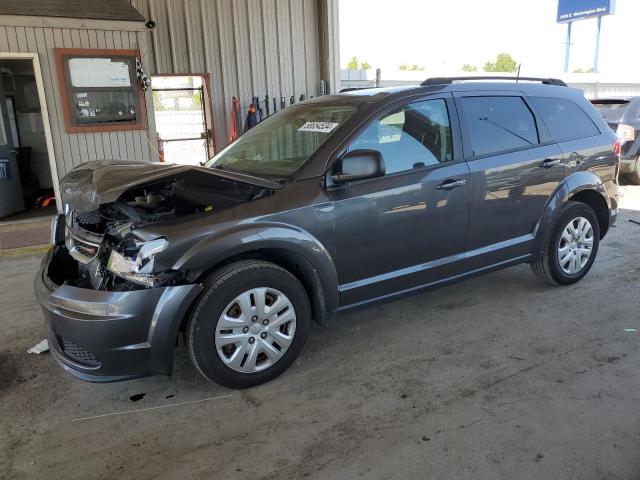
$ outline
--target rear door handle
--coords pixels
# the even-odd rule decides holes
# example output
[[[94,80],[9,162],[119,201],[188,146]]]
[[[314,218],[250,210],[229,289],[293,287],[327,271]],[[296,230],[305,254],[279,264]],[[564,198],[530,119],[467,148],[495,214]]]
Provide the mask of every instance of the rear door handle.
[[[454,179],[449,179],[440,184],[436,186],[436,189],[441,190],[450,190],[459,187],[463,186],[467,183],[465,179],[452,180]]]
[[[553,158],[547,158],[541,162],[539,166],[542,168],[550,168],[554,166],[557,166],[561,164],[561,159]]]

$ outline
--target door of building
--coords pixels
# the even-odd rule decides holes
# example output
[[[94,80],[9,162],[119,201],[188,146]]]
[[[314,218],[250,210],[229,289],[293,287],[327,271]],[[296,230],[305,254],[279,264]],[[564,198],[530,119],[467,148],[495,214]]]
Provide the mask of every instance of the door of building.
[[[159,149],[163,160],[168,163],[173,163],[197,165],[206,162],[213,154],[213,139],[208,96],[206,85],[206,77],[200,76],[162,76],[153,78],[153,100]]]
[[[0,218],[2,218],[25,209],[20,177],[16,157],[16,152],[13,141],[9,119],[9,113],[7,109],[7,105],[5,101],[5,92],[1,76],[0,78],[0,188]]]

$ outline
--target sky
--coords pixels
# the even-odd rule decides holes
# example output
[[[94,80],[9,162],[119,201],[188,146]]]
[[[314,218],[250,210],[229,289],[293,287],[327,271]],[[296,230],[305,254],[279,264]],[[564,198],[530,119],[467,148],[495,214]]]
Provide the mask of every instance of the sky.
[[[522,66],[521,75],[558,75],[563,72],[567,25],[556,23],[557,0],[392,0],[340,0],[339,8],[341,67],[345,68],[349,58],[355,55],[361,61],[367,61],[374,68],[383,68],[383,78],[387,78],[385,71],[396,70],[401,63],[422,65],[428,74],[446,74],[458,71],[463,64],[478,65],[480,72],[485,62],[494,59],[499,52],[510,53]],[[604,75],[640,79],[640,64],[634,51],[640,26],[640,0],[616,0],[615,13],[602,19],[599,71]],[[593,64],[597,22],[595,18],[574,22],[571,41],[570,72],[577,68],[590,69]]]

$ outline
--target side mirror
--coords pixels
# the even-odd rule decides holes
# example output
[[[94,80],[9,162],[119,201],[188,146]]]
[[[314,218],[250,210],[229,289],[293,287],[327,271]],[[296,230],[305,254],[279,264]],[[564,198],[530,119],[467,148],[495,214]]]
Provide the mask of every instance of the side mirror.
[[[385,175],[384,161],[381,154],[378,150],[358,149],[347,153],[341,158],[337,165],[336,172],[332,176],[332,180],[336,183],[342,183],[355,180],[366,179]]]

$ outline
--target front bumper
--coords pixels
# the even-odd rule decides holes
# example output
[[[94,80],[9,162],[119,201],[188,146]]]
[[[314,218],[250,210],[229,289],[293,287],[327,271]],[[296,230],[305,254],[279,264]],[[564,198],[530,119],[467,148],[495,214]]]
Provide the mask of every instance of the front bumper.
[[[157,373],[171,374],[173,363],[173,352],[180,325],[190,305],[203,288],[199,285],[186,285],[144,289],[122,292],[101,291],[76,287],[67,284],[57,285],[49,277],[49,269],[55,255],[60,255],[62,247],[52,247],[44,259],[35,280],[35,294],[43,309],[47,337],[51,353],[63,369],[75,376],[84,380],[99,382],[122,380]],[[56,271],[56,279],[60,276]]]

